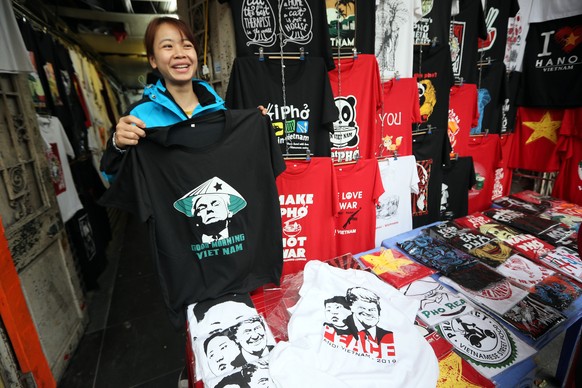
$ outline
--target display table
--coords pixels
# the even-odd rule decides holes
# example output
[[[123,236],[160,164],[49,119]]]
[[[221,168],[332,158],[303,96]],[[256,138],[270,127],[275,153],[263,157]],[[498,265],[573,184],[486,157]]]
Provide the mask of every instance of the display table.
[[[538,351],[545,347],[560,334],[565,333],[558,366],[556,374],[556,378],[562,382],[564,381],[571,366],[576,347],[579,341],[582,325],[582,297],[579,297],[568,309],[561,312],[568,318],[557,327],[557,328],[548,332],[538,339],[534,340],[520,333],[509,325],[504,324],[504,327],[511,331],[515,335],[534,348]],[[498,374],[492,379],[498,387],[532,387],[537,366],[533,359],[535,355]],[[382,242],[381,247],[354,255],[355,259],[364,255],[377,252],[384,248],[396,249],[402,252],[398,247],[396,243],[414,238],[420,234],[423,229],[439,224],[441,222],[436,222],[387,239]],[[433,276],[438,278],[438,274]]]

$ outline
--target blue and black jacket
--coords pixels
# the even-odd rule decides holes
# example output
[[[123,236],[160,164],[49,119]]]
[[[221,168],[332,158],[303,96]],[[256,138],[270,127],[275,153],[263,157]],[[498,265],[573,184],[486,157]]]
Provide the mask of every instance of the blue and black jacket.
[[[131,105],[124,115],[132,115],[139,118],[146,123],[147,128],[172,125],[189,118],[176,102],[166,88],[162,79],[155,84],[146,85],[142,99]],[[191,117],[198,116],[217,111],[226,109],[224,101],[207,82],[199,79],[193,79],[192,84],[194,92],[199,100],[199,104],[193,112]],[[100,165],[100,169],[108,181],[112,181],[119,168],[123,155],[113,147],[111,136],[101,160]],[[115,129],[114,126],[111,131],[112,136]]]

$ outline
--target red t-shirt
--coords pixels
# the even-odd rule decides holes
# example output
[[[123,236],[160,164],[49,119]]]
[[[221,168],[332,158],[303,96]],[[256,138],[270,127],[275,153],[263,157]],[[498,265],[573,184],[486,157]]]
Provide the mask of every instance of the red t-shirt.
[[[451,87],[450,92],[448,122],[448,134],[453,152],[460,156],[469,156],[468,146],[470,133],[471,128],[476,127],[479,122],[478,97],[476,84],[462,84],[464,85]]]
[[[564,109],[551,109],[518,107],[514,142],[510,157],[509,167],[514,168],[519,168],[541,172],[553,172],[559,170],[559,161],[557,153],[557,146],[559,133],[564,113]]]
[[[487,209],[491,206],[491,200],[495,179],[495,171],[499,162],[501,154],[501,147],[498,135],[492,134],[481,136],[474,136],[469,138],[469,155],[473,157],[476,180],[476,183],[469,192],[469,201],[468,212],[469,214]]]
[[[330,134],[332,157],[337,160],[350,161],[359,158],[370,158],[374,156],[374,133],[376,113],[380,107],[381,99],[379,67],[375,56],[370,54],[360,54],[357,59],[347,58],[335,60],[336,68],[328,72],[336,106],[339,112],[338,120],[334,122],[334,133]]]
[[[558,144],[558,150],[561,161],[560,169],[553,189],[552,196],[560,198],[578,205],[582,205],[582,108],[574,108],[565,111],[560,132],[560,138]]]
[[[334,237],[335,219],[338,209],[337,181],[331,159],[327,157],[313,157],[308,161],[286,160],[286,170],[277,177],[276,183],[279,194],[279,198],[283,230],[283,275],[299,272],[303,269],[307,261],[316,259],[323,261],[333,258],[336,254]]]
[[[375,247],[376,205],[380,196],[384,191],[384,189],[376,159],[365,159],[349,165],[339,165],[335,167],[338,189],[339,211],[335,219],[335,235],[337,254],[353,253],[354,254],[366,251]]]
[[[403,156],[412,155],[412,124],[421,122],[417,78],[403,78],[401,79],[393,79],[386,82],[382,83],[382,104],[377,116],[376,124],[375,143],[374,154],[377,156],[392,156],[396,150],[398,156]]]
[[[511,190],[512,170],[508,165],[514,137],[512,133],[500,135],[501,152],[501,159],[495,171],[494,184],[491,200],[493,201],[499,198],[509,195]]]

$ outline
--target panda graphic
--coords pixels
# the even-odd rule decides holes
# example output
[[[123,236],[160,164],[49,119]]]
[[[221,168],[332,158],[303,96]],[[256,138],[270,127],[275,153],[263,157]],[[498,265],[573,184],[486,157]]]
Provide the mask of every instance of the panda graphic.
[[[354,96],[351,95],[346,97],[335,97],[335,104],[339,112],[338,119],[333,123],[334,133],[329,135],[332,147],[338,148],[353,147],[359,144],[359,138],[358,136],[359,128],[356,121],[356,107],[357,101]]]

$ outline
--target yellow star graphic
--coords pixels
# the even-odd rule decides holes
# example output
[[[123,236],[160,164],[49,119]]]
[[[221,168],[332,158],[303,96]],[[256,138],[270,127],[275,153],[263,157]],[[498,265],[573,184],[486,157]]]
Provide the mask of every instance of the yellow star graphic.
[[[574,35],[574,33],[571,33],[565,40],[565,44],[564,46],[572,45],[576,45],[576,42],[580,36]]]
[[[547,138],[549,140],[555,144],[557,143],[558,134],[557,131],[561,125],[561,121],[556,121],[551,119],[550,111],[547,111],[543,116],[541,120],[537,122],[523,122],[524,125],[534,130],[528,139],[527,138],[526,144],[533,142],[543,137]]]

